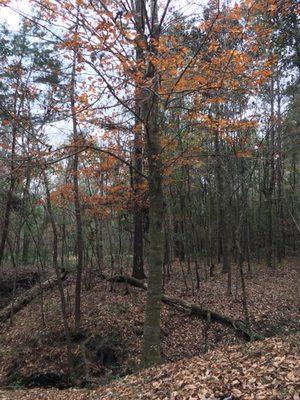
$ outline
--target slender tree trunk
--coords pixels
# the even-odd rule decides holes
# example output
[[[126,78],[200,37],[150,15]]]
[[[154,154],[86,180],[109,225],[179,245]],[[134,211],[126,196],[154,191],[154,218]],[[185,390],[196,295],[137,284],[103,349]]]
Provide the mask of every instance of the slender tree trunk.
[[[77,264],[76,274],[75,297],[75,311],[74,315],[75,319],[75,331],[77,334],[80,330],[81,316],[81,294],[82,278],[84,255],[84,245],[82,224],[81,209],[79,193],[79,184],[78,173],[79,157],[77,153],[73,157],[73,182],[74,204],[76,224],[76,242]],[[80,135],[79,137],[76,109],[76,69],[77,49],[75,49],[73,53],[73,59],[71,79],[71,84],[70,101],[72,117],[73,136],[73,140],[75,147],[80,145]],[[77,32],[77,25],[76,30]]]
[[[221,239],[222,249],[222,272],[226,273],[230,272],[230,246],[229,241],[228,218],[228,209],[229,205],[228,203],[227,186],[224,181],[224,178],[222,168],[222,162],[220,152],[220,143],[219,134],[216,130],[215,137],[215,143],[216,165],[216,174],[217,190],[217,194],[219,214],[219,230]]]
[[[238,259],[238,269],[241,281],[242,297],[242,303],[243,309],[244,319],[249,335],[251,341],[253,337],[251,323],[248,305],[248,300],[246,287],[246,283],[244,273],[244,253],[241,244],[240,239],[242,231],[244,225],[248,221],[244,218],[247,214],[248,202],[248,190],[246,187],[245,165],[245,161],[242,157],[238,162],[240,166],[241,193],[239,201],[238,216],[237,227],[235,231],[235,241]]]
[[[269,128],[267,134],[267,140],[268,148],[267,161],[265,167],[265,174],[264,178],[265,182],[264,187],[264,192],[266,200],[266,209],[267,213],[266,215],[267,219],[266,224],[266,249],[265,253],[266,257],[266,263],[268,268],[275,268],[274,261],[274,241],[273,218],[273,210],[274,204],[273,199],[273,195],[275,180],[274,157],[274,150],[275,128],[274,124],[275,120],[274,105],[274,79],[272,76],[271,80],[270,97],[271,108],[270,115],[270,121]]]
[[[277,136],[277,154],[276,167],[277,177],[277,219],[278,223],[277,236],[277,254],[278,262],[281,262],[281,260],[285,255],[285,236],[283,226],[284,217],[283,196],[283,191],[282,184],[283,186],[284,173],[282,153],[282,126],[281,117],[282,119],[281,110],[280,71],[280,69],[277,73]]]
[[[56,224],[52,208],[50,197],[50,191],[47,177],[44,172],[44,182],[46,191],[46,195],[47,209],[53,233],[53,265],[56,274],[60,296],[61,304],[61,308],[63,324],[66,338],[67,348],[68,361],[70,373],[71,380],[75,379],[74,378],[74,371],[72,351],[70,330],[68,322],[66,301],[64,291],[58,260],[58,236]]]
[[[97,219],[97,216],[95,219],[95,233],[96,241],[95,246],[97,262],[99,270],[101,271],[103,268],[104,261],[103,256],[103,235],[102,222]]]
[[[141,172],[142,174],[142,124],[140,118],[142,118],[143,98],[142,98],[144,94],[137,84],[135,91],[135,113],[134,146],[134,160],[133,181],[134,200],[133,211],[134,232],[133,245],[133,263],[132,276],[138,279],[144,279],[145,277],[144,267],[143,234],[143,211],[141,207],[140,200],[141,189],[140,188],[142,181]],[[143,38],[145,28],[142,13],[142,0],[135,0],[136,13],[135,20],[137,35],[135,47],[136,47],[136,60],[137,64],[140,63],[144,56],[142,47],[141,47],[140,42]]]
[[[62,230],[61,237],[61,266],[64,267],[65,262],[66,244],[66,225],[64,212],[62,217],[62,221],[61,232]]]
[[[3,260],[7,238],[9,230],[10,218],[11,213],[13,196],[17,178],[15,174],[15,164],[14,166],[16,148],[17,132],[16,127],[14,122],[12,130],[12,144],[10,172],[10,180],[9,187],[7,195],[4,215],[2,228],[2,232],[0,244],[0,267],[1,267]]]
[[[222,161],[220,153],[220,143],[219,132],[216,130],[215,137],[216,170],[217,194],[218,201],[219,217],[219,229],[221,237],[222,249],[222,259],[223,263],[222,268],[222,272],[228,274],[227,285],[227,291],[230,295],[232,291],[232,270],[230,258],[230,236],[231,238],[230,229],[230,215],[229,208],[230,204],[229,199],[229,193],[228,182],[225,182],[224,175],[224,171],[222,171]]]
[[[23,239],[22,256],[22,260],[23,264],[27,264],[28,262],[29,253],[30,241],[29,233],[27,225],[28,224],[24,224],[23,233]],[[29,191],[31,179],[30,170],[31,169],[27,168],[26,173],[26,181],[24,190],[23,195],[23,207],[25,207],[25,212],[28,212],[26,211],[29,195]]]

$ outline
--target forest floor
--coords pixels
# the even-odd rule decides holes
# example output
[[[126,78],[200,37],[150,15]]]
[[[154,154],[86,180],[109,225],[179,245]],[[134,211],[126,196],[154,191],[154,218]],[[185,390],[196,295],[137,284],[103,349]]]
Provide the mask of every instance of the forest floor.
[[[43,300],[44,324],[41,309],[41,298],[35,300],[14,316],[13,325],[7,322],[0,329],[0,386],[12,389],[0,391],[0,399],[117,399],[222,399],[226,398],[263,399],[299,399],[296,389],[297,379],[296,370],[299,366],[299,350],[297,343],[299,328],[299,290],[300,276],[299,259],[288,259],[272,274],[261,265],[254,266],[253,277],[247,276],[247,288],[250,313],[254,328],[268,338],[264,341],[245,345],[244,339],[233,330],[218,323],[210,323],[207,341],[204,340],[204,322],[164,305],[162,312],[162,353],[165,365],[136,374],[141,353],[145,294],[142,290],[121,284],[111,284],[98,278],[89,290],[85,289],[82,298],[82,318],[83,334],[81,340],[74,341],[74,354],[81,354],[84,342],[84,373],[89,375],[91,389],[68,389],[66,348],[60,315],[58,295],[55,290],[45,293]],[[183,299],[237,319],[243,319],[240,286],[234,279],[233,296],[226,295],[226,276],[217,271],[215,276],[206,282],[201,282],[199,290],[187,289],[183,282],[179,264],[175,265],[172,272],[172,279],[165,284],[165,294]],[[66,287],[68,302],[72,305],[74,288],[71,276]],[[48,386],[56,386],[65,390],[44,389]],[[74,322],[70,311],[70,323]]]
[[[231,346],[209,352],[204,355],[167,364],[135,374],[96,389],[68,389],[64,390],[52,389],[33,389],[8,391],[0,390],[0,400],[101,400],[135,400],[139,399],[148,400],[231,400],[238,399],[251,400],[299,400],[300,383],[299,368],[299,335],[293,334],[284,338],[278,337],[245,345]]]

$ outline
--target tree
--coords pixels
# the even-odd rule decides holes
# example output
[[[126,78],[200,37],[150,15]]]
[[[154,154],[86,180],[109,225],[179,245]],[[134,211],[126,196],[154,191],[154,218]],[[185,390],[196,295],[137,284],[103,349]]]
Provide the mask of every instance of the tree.
[[[282,117],[282,93],[276,93],[276,59],[272,51],[265,51],[274,41],[273,31],[263,15],[277,13],[278,3],[273,1],[251,2],[247,1],[232,5],[211,0],[201,16],[188,17],[172,11],[170,3],[160,4],[153,0],[145,1],[136,0],[135,5],[116,1],[96,2],[43,0],[35,2],[37,13],[31,18],[38,26],[42,24],[49,40],[54,38],[64,68],[57,68],[56,83],[52,84],[46,101],[51,117],[45,117],[39,125],[44,131],[53,129],[52,121],[65,135],[59,144],[46,142],[32,145],[30,156],[38,159],[33,173],[55,166],[52,192],[40,194],[50,199],[56,219],[57,233],[62,235],[62,246],[58,250],[62,266],[68,265],[72,271],[72,259],[76,255],[75,331],[80,329],[80,302],[82,281],[90,289],[95,266],[112,276],[130,266],[131,274],[139,278],[145,278],[144,259],[147,264],[148,285],[144,324],[142,365],[150,366],[160,362],[160,321],[163,278],[170,274],[163,265],[178,257],[185,287],[194,294],[200,287],[200,279],[209,279],[222,256],[223,272],[228,274],[227,292],[231,296],[234,277],[242,283],[244,321],[251,330],[244,275],[244,261],[247,257],[249,273],[251,256],[260,254],[267,243],[268,260],[274,257],[276,240],[289,242],[282,227],[289,208],[274,198],[284,192],[283,123],[277,125],[276,116]],[[262,119],[260,99],[264,97],[268,118]],[[19,152],[18,159],[27,170],[33,166]],[[238,278],[233,276],[233,267],[236,262],[239,268]],[[295,192],[295,177],[291,175],[291,192]],[[280,240],[273,236],[278,226],[281,230]],[[35,140],[40,139],[37,128],[31,133]],[[260,221],[262,215],[267,216],[267,225]],[[13,170],[8,166],[9,179],[13,178]],[[279,5],[282,10],[289,5],[289,1]],[[295,172],[295,156],[290,160]],[[278,150],[280,154],[280,162],[275,158]],[[40,80],[33,88],[39,89]],[[295,218],[294,207],[290,214]]]

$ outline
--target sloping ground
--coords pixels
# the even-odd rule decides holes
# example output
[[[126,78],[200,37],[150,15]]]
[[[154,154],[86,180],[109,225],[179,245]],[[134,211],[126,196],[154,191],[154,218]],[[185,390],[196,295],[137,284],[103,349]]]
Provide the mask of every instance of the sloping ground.
[[[218,349],[203,356],[187,359],[146,370],[138,374],[129,376],[119,381],[95,390],[36,390],[0,391],[0,399],[15,400],[27,399],[34,400],[142,400],[186,400],[201,399],[218,400],[222,399],[289,400],[299,400],[300,386],[300,375],[299,336],[295,334],[283,338],[271,338],[243,346],[231,346],[225,349]]]
[[[95,283],[91,290],[84,291],[82,299],[82,322],[85,338],[90,338],[98,346],[100,341],[104,351],[109,351],[112,360],[104,365],[105,354],[96,355],[91,347],[86,361],[92,383],[97,386],[108,383],[109,381],[136,371],[141,354],[145,293],[139,289],[128,287],[129,293],[123,284],[115,284],[113,292],[108,283],[95,278]],[[67,368],[66,345],[61,321],[58,291],[46,292],[43,300],[44,326],[41,311],[41,301],[39,297],[14,316],[14,323],[11,327],[8,322],[0,326],[0,388],[7,385],[18,387],[25,384],[23,378],[30,381],[29,387],[35,386],[36,375],[47,374],[55,379],[53,386],[69,386],[67,382],[61,385],[57,381],[66,378]],[[255,329],[267,335],[282,335],[294,332],[299,328],[299,263],[294,260],[287,260],[283,266],[272,274],[261,266],[255,266],[254,278],[247,277],[247,287],[251,317]],[[197,318],[191,317],[164,305],[162,311],[162,351],[164,362],[172,362],[201,355],[206,347],[203,335],[203,322]],[[189,301],[194,302],[237,319],[243,319],[240,289],[231,297],[226,295],[226,275],[218,274],[207,282],[202,281],[199,291],[193,293],[184,287],[179,266],[173,265],[172,280],[165,285],[165,293]],[[243,338],[239,337],[234,330],[217,323],[212,323],[208,331],[207,346],[210,350],[244,342]],[[72,308],[74,288],[71,280],[66,289],[69,312],[69,323],[73,326],[73,317]],[[79,343],[74,342],[74,353],[79,349]]]

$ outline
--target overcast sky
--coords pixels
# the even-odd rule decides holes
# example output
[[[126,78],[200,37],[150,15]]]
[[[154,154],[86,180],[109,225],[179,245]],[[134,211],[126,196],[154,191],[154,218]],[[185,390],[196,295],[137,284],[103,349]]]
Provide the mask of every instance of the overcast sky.
[[[18,9],[22,13],[28,14],[30,11],[29,0],[11,0],[9,7],[5,7],[1,6],[0,9],[0,21],[6,23],[10,28],[14,29],[18,29],[20,18],[18,13]],[[199,7],[203,7],[207,2],[207,0],[172,0],[171,4],[176,10],[180,9],[185,15],[192,15],[197,10],[199,13]]]

